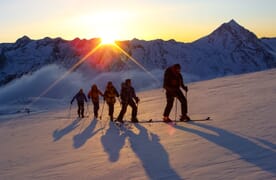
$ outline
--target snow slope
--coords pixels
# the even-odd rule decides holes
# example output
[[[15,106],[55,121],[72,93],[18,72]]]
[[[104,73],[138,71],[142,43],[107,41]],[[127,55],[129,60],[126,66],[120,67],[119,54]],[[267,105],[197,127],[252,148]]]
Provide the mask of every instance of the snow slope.
[[[93,120],[91,103],[89,106],[89,117],[77,122],[76,115],[76,104],[73,105],[71,111],[66,105],[40,113],[20,114],[0,116],[0,141],[1,145],[0,152],[0,180],[22,179],[28,179],[120,179],[237,179],[276,179],[276,125],[275,121],[276,91],[276,69],[266,71],[205,81],[189,84],[188,100],[190,116],[194,119],[210,116],[213,120],[201,122],[182,123],[172,126],[161,123],[133,125],[133,128],[120,130],[107,121],[107,107],[104,108],[102,120]],[[165,96],[162,89],[156,89],[137,93],[141,99],[138,115],[140,120],[160,120],[165,104]],[[171,118],[175,119],[175,112],[179,113],[179,102],[178,108],[171,111]],[[115,108],[115,113],[117,116],[120,107],[118,102]],[[48,106],[53,106],[55,102],[48,101]],[[126,120],[131,116],[129,110],[126,116]]]

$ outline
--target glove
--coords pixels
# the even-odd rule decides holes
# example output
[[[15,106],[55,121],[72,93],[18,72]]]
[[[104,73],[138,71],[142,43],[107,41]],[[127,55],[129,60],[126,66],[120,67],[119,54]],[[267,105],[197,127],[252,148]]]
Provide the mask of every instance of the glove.
[[[135,99],[136,103],[137,104],[140,100],[137,96]]]
[[[188,92],[188,88],[189,87],[185,86],[182,88],[187,92]]]

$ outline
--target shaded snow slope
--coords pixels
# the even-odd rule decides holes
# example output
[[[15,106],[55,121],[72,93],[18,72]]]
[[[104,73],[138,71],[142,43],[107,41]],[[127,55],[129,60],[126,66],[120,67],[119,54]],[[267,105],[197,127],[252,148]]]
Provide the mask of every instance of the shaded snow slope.
[[[114,179],[232,179],[276,179],[276,125],[275,121],[276,91],[276,70],[270,70],[256,73],[217,79],[189,84],[188,100],[190,116],[194,119],[210,116],[213,120],[202,122],[180,123],[173,126],[161,123],[133,125],[133,128],[120,130],[108,122],[107,107],[104,108],[102,120],[96,121],[92,116],[92,108],[89,104],[89,117],[77,122],[76,117],[76,104],[73,105],[71,110],[67,107],[36,114],[22,114],[18,116],[0,116],[0,141],[1,145],[0,152],[0,180],[13,179]],[[162,88],[138,93],[140,100],[138,116],[140,120],[160,120],[165,106],[165,96]],[[117,102],[115,109],[115,115],[119,113],[120,106]],[[176,108],[171,111],[171,118],[174,119]],[[129,119],[130,111],[124,118]],[[178,102],[177,115],[180,108]]]

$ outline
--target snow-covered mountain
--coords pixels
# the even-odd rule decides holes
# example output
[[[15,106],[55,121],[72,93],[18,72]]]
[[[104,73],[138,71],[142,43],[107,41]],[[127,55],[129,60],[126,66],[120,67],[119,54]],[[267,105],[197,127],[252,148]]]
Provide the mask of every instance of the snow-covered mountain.
[[[269,46],[270,46],[271,50],[272,48],[272,53],[274,53],[275,55],[276,49],[276,38],[262,38],[261,41],[265,43]]]
[[[98,38],[87,40],[77,38],[71,41],[64,40],[60,38],[53,39],[49,38],[45,38],[40,40],[32,40],[26,36],[19,39],[14,43],[4,43],[0,44],[0,85],[4,85],[25,74],[30,74],[47,65],[52,64],[56,64],[61,65],[66,68],[70,68],[80,60],[84,60],[84,63],[78,65],[74,70],[91,74],[97,74],[102,71],[109,72],[140,68],[136,65],[139,63],[148,70],[163,69],[172,64],[179,63],[183,66],[182,71],[195,77],[187,81],[202,79],[206,79],[234,74],[238,74],[262,70],[276,67],[276,58],[275,39],[272,38],[258,39],[255,34],[241,26],[233,20],[229,22],[223,24],[209,35],[191,43],[183,43],[172,40],[166,41],[160,40],[146,41],[135,39],[128,41],[116,42],[123,50],[113,47],[107,46],[96,47],[100,42]],[[130,54],[130,58],[125,54]],[[91,54],[86,57],[89,52]]]

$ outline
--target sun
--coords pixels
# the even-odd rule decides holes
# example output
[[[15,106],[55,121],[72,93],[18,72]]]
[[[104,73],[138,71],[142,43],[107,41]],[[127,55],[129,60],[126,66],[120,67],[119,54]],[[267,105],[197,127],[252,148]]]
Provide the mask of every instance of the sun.
[[[101,36],[101,45],[114,45],[115,44],[115,40],[114,36],[110,35],[104,35],[106,36]]]
[[[115,12],[109,11],[111,12],[106,12],[98,13],[94,18],[96,19],[94,19],[96,23],[94,28],[97,33],[101,39],[101,45],[113,45],[115,44],[115,40],[119,40],[120,39],[123,28],[123,26],[122,26],[124,18],[123,19],[123,14],[117,13],[119,12]]]
[[[100,34],[99,32],[99,34],[101,41],[101,45],[115,45],[115,41],[118,40],[119,36],[118,37],[118,32],[115,30],[113,30],[113,27],[109,26],[104,26],[104,28],[103,26]]]

